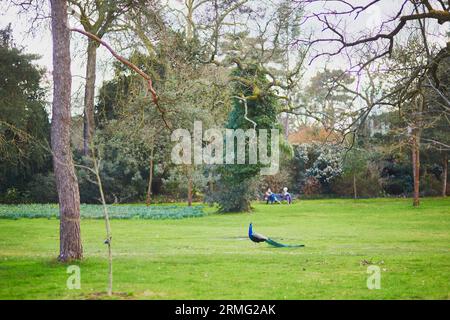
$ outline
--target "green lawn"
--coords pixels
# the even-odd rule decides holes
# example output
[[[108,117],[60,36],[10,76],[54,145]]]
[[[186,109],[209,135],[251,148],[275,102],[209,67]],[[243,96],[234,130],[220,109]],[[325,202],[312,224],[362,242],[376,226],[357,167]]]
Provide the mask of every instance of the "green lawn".
[[[256,204],[253,214],[209,215],[202,217],[173,220],[112,220],[114,265],[114,291],[120,293],[115,298],[155,299],[450,299],[450,199],[423,198],[421,208],[412,208],[410,199],[336,200],[310,200],[297,202],[291,206]],[[107,286],[107,268],[104,224],[102,220],[83,219],[81,225],[85,259],[76,263],[81,269],[81,290],[66,289],[67,267],[54,261],[58,251],[59,221],[55,219],[0,219],[0,299],[31,299],[102,298]],[[255,244],[246,239],[248,223],[252,221],[256,231],[286,243],[304,243],[306,248],[272,248],[265,244]],[[368,263],[381,267],[381,290],[369,290],[366,285]]]

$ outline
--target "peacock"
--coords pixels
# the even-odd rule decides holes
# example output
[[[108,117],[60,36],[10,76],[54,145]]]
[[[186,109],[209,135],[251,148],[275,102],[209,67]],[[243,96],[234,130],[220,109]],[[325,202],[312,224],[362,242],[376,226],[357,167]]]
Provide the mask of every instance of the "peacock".
[[[260,234],[253,231],[252,223],[250,223],[248,233],[250,240],[257,243],[261,242],[265,242],[275,247],[304,247],[304,245],[303,244],[299,245],[288,245],[280,243],[277,242],[265,236]]]

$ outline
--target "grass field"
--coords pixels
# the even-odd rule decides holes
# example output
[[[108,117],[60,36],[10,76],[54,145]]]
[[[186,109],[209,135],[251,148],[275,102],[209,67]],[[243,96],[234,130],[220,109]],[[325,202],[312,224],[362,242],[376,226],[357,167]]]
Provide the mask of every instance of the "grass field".
[[[154,299],[450,299],[450,199],[423,198],[421,208],[412,208],[410,199],[337,200],[312,200],[296,202],[292,206],[256,204],[253,214],[209,215],[202,217],[173,220],[112,220],[114,265],[114,291],[118,293],[114,298]],[[81,224],[85,259],[76,263],[81,269],[81,290],[66,289],[67,267],[54,261],[58,251],[59,221],[55,219],[0,219],[0,299],[79,299],[102,298],[107,286],[107,271],[106,248],[104,244],[104,221],[84,218]],[[247,239],[247,226],[252,221],[256,231],[286,243],[304,243],[306,248],[272,248],[265,244],[254,244]],[[381,267],[381,290],[369,290],[366,284],[367,268],[371,263]]]

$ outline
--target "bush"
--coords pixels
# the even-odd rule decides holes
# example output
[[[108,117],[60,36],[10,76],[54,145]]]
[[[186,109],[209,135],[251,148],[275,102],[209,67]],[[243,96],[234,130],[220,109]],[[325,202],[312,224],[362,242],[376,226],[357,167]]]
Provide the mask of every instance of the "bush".
[[[382,170],[380,175],[383,189],[386,194],[393,195],[406,195],[413,191],[413,184],[412,169],[410,163],[407,162],[408,159],[401,159],[393,158],[387,160]]]
[[[58,198],[56,185],[55,178],[53,173],[49,173],[46,175],[42,174],[38,174],[33,177],[32,181],[28,184],[27,189],[29,197],[30,202],[41,203],[53,203],[58,201]]]
[[[10,204],[16,204],[20,203],[24,201],[23,196],[16,188],[12,187],[10,188],[8,188],[4,194],[0,195],[0,201],[1,203]]]
[[[442,193],[442,182],[437,179],[434,173],[426,173],[421,177],[420,182],[420,192],[422,196],[440,196]]]
[[[294,152],[294,158],[292,162],[292,166],[294,171],[294,180],[295,188],[302,191],[306,194],[310,195],[323,192],[327,193],[331,192],[330,187],[331,183],[342,174],[343,170],[342,163],[342,149],[332,144],[312,143],[309,144],[302,144],[295,147]]]
[[[189,170],[192,170],[191,174],[192,184],[192,193],[193,199],[199,200],[198,196],[200,192],[204,191],[206,187],[208,182],[207,178],[204,173],[204,168],[201,166],[193,166],[190,168],[183,166],[180,166],[169,169],[167,178],[162,178],[162,182],[163,186],[162,190],[166,196],[172,197],[173,199],[186,200],[188,196],[188,185],[189,181],[188,177],[189,173]]]
[[[319,180],[312,176],[307,178],[303,188],[303,193],[306,195],[316,195],[321,193],[321,185],[319,181]]]
[[[258,177],[248,178],[237,183],[229,178],[224,179],[222,176],[222,179],[217,183],[216,188],[213,193],[209,194],[207,199],[209,203],[218,203],[219,207],[219,212],[247,212],[251,210],[251,201],[258,197],[257,187],[258,185]]]
[[[358,174],[356,177],[356,183],[357,197],[377,197],[383,195],[383,190],[380,184],[378,174],[376,171],[375,173],[367,172],[363,174]],[[334,181],[331,187],[333,193],[339,196],[350,197],[354,197],[353,175],[343,175]]]
[[[297,193],[300,191],[291,188],[292,183],[292,179],[289,171],[284,168],[277,173],[278,174],[264,176],[260,179],[258,190],[265,192],[267,188],[271,188],[272,192],[277,193],[281,193],[284,187],[288,187],[290,193]]]

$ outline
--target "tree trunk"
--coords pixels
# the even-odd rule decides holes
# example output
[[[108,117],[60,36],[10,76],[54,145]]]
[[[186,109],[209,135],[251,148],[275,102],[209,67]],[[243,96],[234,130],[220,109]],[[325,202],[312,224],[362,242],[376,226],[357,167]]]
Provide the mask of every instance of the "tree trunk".
[[[53,163],[59,202],[60,220],[60,253],[58,259],[63,262],[82,258],[82,247],[80,233],[80,202],[78,185],[73,162],[70,142],[71,118],[71,108],[70,101],[71,97],[70,42],[70,33],[67,23],[67,1],[51,0],[51,15],[53,50],[53,96],[51,130],[51,140]]]
[[[188,206],[192,206],[192,172],[191,168],[188,168]]]
[[[424,107],[424,96],[420,90],[415,100],[417,108],[414,115],[414,126],[412,129],[412,160],[414,184],[414,195],[413,206],[417,207],[420,203],[419,197],[420,195],[420,147],[421,134],[422,122],[422,115]]]
[[[87,54],[86,77],[85,89],[84,104],[84,116],[83,139],[83,149],[84,155],[88,155],[94,132],[95,125],[94,114],[95,83],[96,77],[96,52],[98,45],[95,41],[89,39],[88,42]]]
[[[442,192],[442,196],[445,197],[446,197],[447,184],[448,168],[448,155],[446,152],[444,156],[443,167],[443,177]]]
[[[190,40],[193,38],[193,22],[194,4],[194,0],[189,0],[187,1],[186,2],[187,9],[186,20],[186,37],[189,41]]]
[[[420,202],[419,198],[419,194],[420,190],[419,191],[420,179],[420,166],[419,149],[418,140],[419,140],[417,131],[413,133],[412,142],[412,163],[413,171],[414,185],[414,189],[413,206],[419,206]]]
[[[146,204],[148,207],[151,203],[151,197],[153,173],[153,169],[154,161],[153,157],[154,153],[154,147],[152,147],[150,157],[149,179],[147,193],[146,200]]]
[[[286,113],[284,126],[285,133],[285,137],[286,141],[288,141],[289,133],[289,113]]]
[[[353,187],[354,195],[354,199],[357,199],[357,191],[356,180],[356,176],[357,175],[353,174]]]
[[[212,173],[210,171],[209,176],[209,191],[211,195],[213,194],[214,190],[214,181]]]

